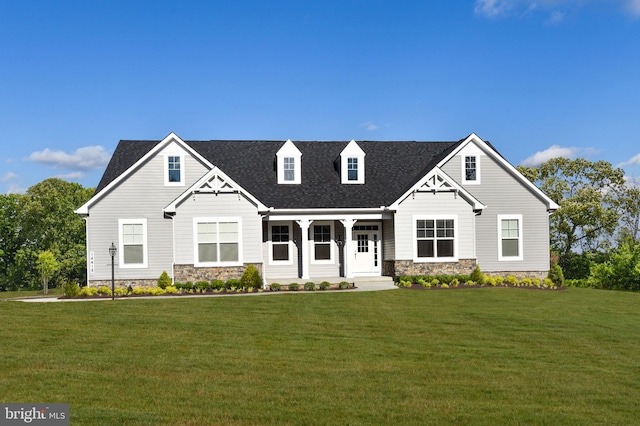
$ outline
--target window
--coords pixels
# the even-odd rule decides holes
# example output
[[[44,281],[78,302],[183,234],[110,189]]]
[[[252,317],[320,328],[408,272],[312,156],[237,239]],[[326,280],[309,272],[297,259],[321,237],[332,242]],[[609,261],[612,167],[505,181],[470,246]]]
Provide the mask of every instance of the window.
[[[348,176],[348,180],[351,181],[357,181],[358,179],[358,158],[348,158],[347,162]]]
[[[498,215],[498,222],[499,244],[499,260],[505,261],[514,260],[523,260],[522,247],[522,215]]]
[[[477,176],[476,157],[474,156],[465,156],[465,181],[475,181],[477,180]]]
[[[448,261],[455,260],[457,256],[456,245],[456,220],[453,216],[452,218],[434,218],[416,219],[415,223],[416,227],[416,239],[415,256],[417,260],[428,261]]]
[[[314,256],[314,260],[319,261],[329,261],[332,259],[331,246],[331,224],[324,224],[320,225],[313,225],[313,236]]]
[[[165,156],[164,181],[166,186],[180,186],[184,185],[184,155],[178,154],[169,154]]]
[[[240,223],[239,219],[224,218],[219,219],[195,218],[194,222],[196,266],[209,266],[223,264],[236,264],[240,263]]]
[[[291,157],[285,157],[284,160],[284,180],[288,182],[293,182],[295,179],[295,158]]]
[[[283,263],[290,264],[292,263],[290,237],[290,226],[286,224],[271,225],[271,235],[270,239],[271,243],[271,262],[276,263]]]
[[[122,268],[147,268],[147,226],[146,219],[121,219],[119,222],[119,235],[120,239],[119,256],[119,266]]]

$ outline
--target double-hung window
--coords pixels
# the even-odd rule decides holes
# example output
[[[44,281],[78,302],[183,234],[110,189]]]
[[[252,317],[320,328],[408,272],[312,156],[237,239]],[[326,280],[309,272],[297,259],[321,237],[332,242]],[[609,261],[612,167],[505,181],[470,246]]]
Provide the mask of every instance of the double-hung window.
[[[448,261],[455,260],[457,256],[456,243],[456,220],[454,217],[448,218],[437,218],[417,218],[415,221],[415,258],[419,261]]]
[[[293,157],[286,157],[283,159],[284,163],[284,180],[287,182],[294,182],[295,178],[295,158]]]
[[[271,226],[271,263],[291,263],[291,236],[290,232],[291,228],[289,224],[275,224]]]
[[[499,236],[498,247],[499,260],[502,261],[519,260],[523,260],[522,215],[498,215],[498,232]]]
[[[313,255],[313,259],[320,262],[332,260],[332,251],[331,247],[332,235],[331,224],[320,224],[318,225],[313,225],[313,244],[314,248]]]
[[[119,256],[119,268],[147,268],[147,223],[146,219],[119,219],[119,235],[120,239]]]
[[[195,248],[194,252],[196,260],[195,262],[196,266],[234,265],[241,262],[240,258],[241,252],[240,219],[226,218],[194,218],[194,226]]]
[[[351,181],[358,181],[358,158],[351,158],[351,157],[347,159],[347,166],[348,180]]]
[[[477,181],[477,169],[476,156],[465,156],[465,181]]]
[[[166,186],[181,186],[185,184],[184,173],[184,155],[179,154],[169,154],[165,155],[164,165],[164,182]]]

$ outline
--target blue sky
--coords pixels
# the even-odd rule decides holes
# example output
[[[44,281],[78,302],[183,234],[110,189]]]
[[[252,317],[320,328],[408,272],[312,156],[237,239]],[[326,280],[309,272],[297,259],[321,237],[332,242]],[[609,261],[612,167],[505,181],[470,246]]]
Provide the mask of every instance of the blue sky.
[[[0,193],[19,192],[51,176],[95,187],[119,139],[161,139],[172,131],[184,139],[354,140],[458,140],[473,132],[492,143],[513,164],[535,165],[553,156],[584,157],[593,161],[603,159],[623,168],[629,177],[640,177],[640,45],[640,0],[509,0],[427,1],[378,0],[268,1],[63,1],[3,0],[0,4],[0,122],[3,135],[0,168]]]

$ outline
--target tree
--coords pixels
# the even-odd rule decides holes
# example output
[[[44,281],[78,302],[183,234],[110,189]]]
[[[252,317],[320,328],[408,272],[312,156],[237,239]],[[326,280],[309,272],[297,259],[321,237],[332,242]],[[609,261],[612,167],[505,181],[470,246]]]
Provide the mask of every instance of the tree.
[[[48,294],[48,283],[53,274],[59,269],[59,265],[53,254],[49,251],[43,251],[38,254],[36,267],[41,277],[43,285],[44,294]]]
[[[633,244],[636,244],[640,242],[640,188],[634,187],[627,187],[620,197],[621,218],[620,235],[621,240],[630,239]]]
[[[618,225],[621,214],[620,197],[625,190],[624,172],[605,161],[591,162],[585,159],[572,160],[564,158],[555,158],[543,163],[539,168],[530,168],[518,167],[521,172],[557,203],[561,206],[550,218],[550,235],[552,249],[560,254],[561,258],[568,258],[573,251],[590,251],[602,248],[608,248]]]
[[[24,243],[24,238],[22,234],[21,217],[21,207],[23,195],[15,194],[9,194],[5,195],[0,195],[0,291],[12,290],[16,290],[20,280],[14,280],[17,270],[15,255]]]

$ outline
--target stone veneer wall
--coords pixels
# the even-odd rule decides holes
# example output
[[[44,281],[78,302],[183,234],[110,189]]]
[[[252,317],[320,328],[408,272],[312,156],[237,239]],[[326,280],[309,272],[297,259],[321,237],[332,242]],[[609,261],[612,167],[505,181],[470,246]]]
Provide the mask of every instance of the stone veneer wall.
[[[394,261],[394,268],[395,276],[406,275],[467,275],[472,272],[476,265],[476,259],[461,259],[457,262],[432,262],[416,263],[411,260],[398,260]]]
[[[114,281],[115,287],[157,287],[157,279],[146,279],[128,280],[124,280],[116,279]],[[107,280],[90,280],[90,287],[106,286],[111,289],[111,279]]]
[[[196,267],[193,265],[175,265],[174,270],[174,280],[181,283],[188,282],[195,283],[199,281],[210,281],[214,279],[225,281],[229,279],[240,279],[244,271],[249,264],[244,264],[243,266],[229,267]],[[258,271],[262,278],[262,264],[253,264]]]
[[[520,280],[523,278],[531,278],[529,279],[537,278],[541,280],[548,277],[548,271],[502,271],[498,272],[482,272],[485,274],[492,277],[498,276],[503,278],[510,275],[514,276]]]

